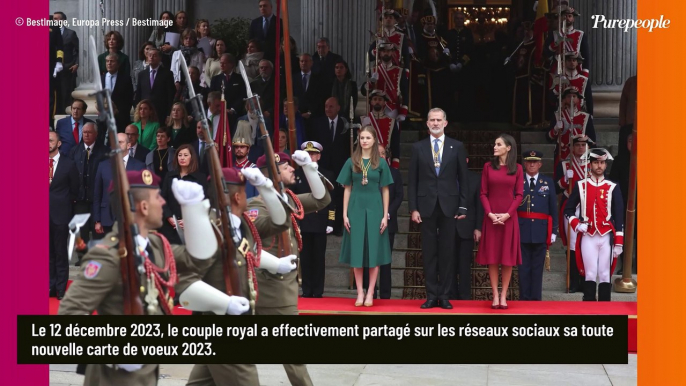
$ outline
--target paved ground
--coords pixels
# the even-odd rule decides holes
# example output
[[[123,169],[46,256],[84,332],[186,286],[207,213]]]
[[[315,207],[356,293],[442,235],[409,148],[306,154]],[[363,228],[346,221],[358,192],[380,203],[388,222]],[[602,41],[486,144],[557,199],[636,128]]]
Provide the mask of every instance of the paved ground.
[[[517,385],[556,386],[630,386],[637,385],[637,354],[628,354],[628,364],[622,365],[362,365],[309,365],[308,369],[315,385],[320,386],[404,386],[409,385],[436,386],[472,385],[477,386],[513,386]],[[70,386],[82,385],[83,377],[74,373],[76,365],[50,365],[50,386]],[[162,365],[159,386],[180,386],[185,384],[192,365]],[[258,365],[260,384],[267,386],[290,385],[281,365]]]

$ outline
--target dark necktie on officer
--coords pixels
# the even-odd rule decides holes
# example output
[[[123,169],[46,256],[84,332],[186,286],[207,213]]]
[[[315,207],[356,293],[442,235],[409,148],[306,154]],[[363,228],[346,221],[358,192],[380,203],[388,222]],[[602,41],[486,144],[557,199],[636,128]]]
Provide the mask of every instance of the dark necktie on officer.
[[[535,179],[534,177],[530,177],[529,188],[533,191],[535,188]]]

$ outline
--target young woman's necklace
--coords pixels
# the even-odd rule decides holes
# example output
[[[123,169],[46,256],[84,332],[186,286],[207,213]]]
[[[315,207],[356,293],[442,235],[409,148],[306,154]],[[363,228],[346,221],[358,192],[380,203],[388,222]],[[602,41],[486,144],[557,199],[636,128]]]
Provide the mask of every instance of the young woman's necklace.
[[[165,151],[164,156],[162,156],[160,155],[160,151],[158,148],[157,151],[160,162],[159,170],[162,171],[163,171],[163,159],[166,158],[169,149],[168,147]]]
[[[364,159],[361,159],[363,177],[361,182],[363,186],[368,184],[368,180],[367,176],[371,163],[371,159],[369,159],[367,164],[365,167],[364,163]]]

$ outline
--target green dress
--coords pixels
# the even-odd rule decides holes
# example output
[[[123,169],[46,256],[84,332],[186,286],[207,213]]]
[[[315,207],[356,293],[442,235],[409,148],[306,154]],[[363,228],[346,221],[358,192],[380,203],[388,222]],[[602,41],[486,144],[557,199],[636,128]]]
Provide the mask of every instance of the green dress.
[[[141,122],[139,121],[131,124],[138,128],[139,132],[139,143],[146,148],[152,151],[157,148],[157,143],[156,139],[157,131],[160,126],[159,122],[153,122],[149,121],[146,123],[145,130],[141,130]]]
[[[339,261],[355,268],[374,267],[391,263],[391,251],[389,241],[388,228],[380,235],[380,226],[383,215],[383,203],[380,188],[392,184],[393,180],[387,163],[381,158],[377,169],[368,169],[368,185],[362,185],[362,173],[355,173],[352,168],[352,160],[349,158],[339,174],[337,181],[340,185],[352,186],[347,213],[351,228],[350,233],[344,230]],[[371,161],[367,159],[361,160],[365,166]]]

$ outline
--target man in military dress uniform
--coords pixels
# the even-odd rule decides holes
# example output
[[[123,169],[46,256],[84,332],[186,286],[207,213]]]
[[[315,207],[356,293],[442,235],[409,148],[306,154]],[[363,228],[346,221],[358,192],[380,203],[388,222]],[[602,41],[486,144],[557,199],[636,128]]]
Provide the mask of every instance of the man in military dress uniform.
[[[578,181],[582,180],[588,176],[590,171],[588,161],[582,157],[586,154],[590,140],[586,135],[577,135],[572,138],[573,144],[571,156],[558,164],[555,175],[559,176],[556,186],[556,191],[563,194],[560,203],[560,229],[558,234],[561,236],[562,243],[566,248],[569,244],[570,254],[570,280],[569,293],[575,293],[582,286],[584,279],[580,275],[577,267],[575,254],[576,246],[576,232],[571,231],[567,234],[568,226],[568,222],[563,212],[572,189]],[[578,216],[578,206],[574,215]]]
[[[375,90],[383,91],[387,96],[387,101],[386,106],[388,115],[398,119],[400,121],[404,121],[408,113],[408,107],[404,103],[403,98],[407,98],[408,93],[407,89],[408,81],[408,71],[394,63],[392,53],[398,50],[393,43],[384,42],[379,44],[379,60],[378,65],[372,65],[370,79],[371,87]],[[362,90],[364,95],[369,91],[364,89],[369,84],[365,83]]]
[[[517,213],[519,221],[521,249],[522,253],[522,263],[519,267],[520,300],[542,300],[542,278],[546,254],[551,244],[555,242],[558,225],[557,200],[555,193],[554,183],[551,178],[539,173],[542,163],[542,153],[538,151],[527,151],[522,154],[526,171],[524,181],[524,196]]]
[[[386,114],[386,107],[389,99],[387,94],[380,90],[375,90],[370,93],[371,104],[372,108],[369,115],[361,117],[361,121],[362,127],[367,126],[372,126],[376,130],[378,142],[391,152],[393,158],[391,162],[391,167],[398,169],[400,165],[399,163],[400,145],[400,129],[397,120]]]
[[[576,108],[578,99],[583,97],[578,89],[570,86],[563,92],[562,99],[563,105],[560,111],[562,116],[560,119],[560,112],[555,112],[555,120],[551,123],[551,127],[547,135],[548,142],[557,142],[555,150],[555,162],[554,166],[557,171],[557,165],[571,154],[572,137],[578,135],[587,135],[594,143],[596,139],[596,135],[593,123],[593,119],[591,115]],[[560,176],[555,175],[555,180],[559,180]]]
[[[241,292],[247,296],[250,302],[251,309],[255,311],[255,302],[259,296],[256,275],[256,269],[264,269],[274,274],[282,274],[290,272],[295,269],[295,255],[278,258],[268,252],[262,250],[261,237],[267,237],[287,229],[287,216],[283,205],[279,199],[271,181],[265,178],[259,170],[255,168],[240,170],[236,168],[222,168],[231,207],[230,220],[234,229],[234,235],[224,235],[224,237],[233,237],[236,263],[241,286]],[[222,315],[233,306],[232,296],[226,295],[227,285],[224,275],[224,259],[220,250],[208,259],[191,259],[179,264],[179,283],[176,287],[177,292],[181,294],[179,299],[182,306],[191,310]],[[260,385],[257,370],[254,364],[196,364],[191,371],[187,385]],[[259,224],[253,224],[247,213],[246,180],[257,187],[265,204],[269,209],[271,221],[268,227],[266,221]]]
[[[596,301],[596,278],[598,282],[598,301],[610,301],[612,285],[610,281],[618,256],[623,252],[623,223],[624,219],[622,195],[617,184],[604,178],[604,173],[606,169],[606,161],[614,159],[606,149],[592,149],[589,154],[591,174],[588,178],[577,182],[570,197],[565,206],[564,214],[569,219],[572,228],[577,234],[577,264],[580,272],[585,278],[583,289],[584,294],[583,301]],[[574,215],[577,205],[581,206],[579,216]]]
[[[172,315],[173,302],[168,291],[176,284],[177,276],[174,259],[181,267],[193,257],[206,258],[216,252],[216,239],[212,233],[202,187],[192,182],[176,180],[171,186],[176,198],[182,206],[186,232],[195,231],[194,237],[188,238],[186,246],[172,245],[161,235],[151,230],[160,228],[163,223],[162,207],[166,203],[159,191],[159,177],[147,170],[137,171],[128,171],[127,175],[136,210],[133,219],[139,231],[135,241],[144,260],[145,271],[138,279],[142,286],[141,296],[145,296],[143,308],[147,315],[156,314]],[[97,309],[98,315],[121,315],[124,311],[123,285],[121,280],[118,230],[110,233],[84,256],[81,271],[67,291],[58,311],[59,315],[77,315],[90,314]],[[88,364],[85,371],[84,385],[146,385],[156,385],[159,373],[158,364],[111,365]],[[248,302],[245,298],[233,297],[230,302],[239,305],[228,312],[242,313],[248,309]]]
[[[291,253],[298,255],[302,244],[299,228],[295,219],[302,219],[304,215],[325,209],[331,203],[331,198],[317,171],[317,163],[313,162],[308,153],[298,149],[293,155],[293,160],[302,167],[305,176],[309,184],[311,193],[297,195],[288,189],[284,192],[287,196],[291,207],[296,208],[287,221],[290,246]],[[298,287],[296,272],[292,272],[284,274],[274,274],[260,269],[257,273],[260,294],[256,307],[256,315],[297,315]],[[259,195],[249,203],[248,215],[259,230],[263,226],[270,227],[274,226],[267,206]],[[286,153],[278,152],[275,157],[281,180],[285,186],[294,185],[296,181],[294,170],[289,164],[290,158]],[[302,364],[283,364],[292,385],[312,385],[306,366]],[[280,256],[279,238],[273,236],[264,240],[263,244],[270,253]],[[258,158],[257,166],[266,176],[269,172],[266,156]]]
[[[311,298],[321,298],[323,294],[325,281],[325,258],[327,242],[327,234],[333,232],[335,217],[335,205],[333,199],[327,209],[305,215],[302,221],[298,221],[301,231],[303,247],[300,256],[302,283],[302,297]],[[323,147],[320,143],[313,141],[308,141],[301,144],[301,149],[309,154],[312,162],[319,163]],[[303,168],[295,170],[296,182],[291,191],[298,194],[311,192]],[[319,172],[330,181],[335,181],[335,176],[333,172],[319,167]]]

